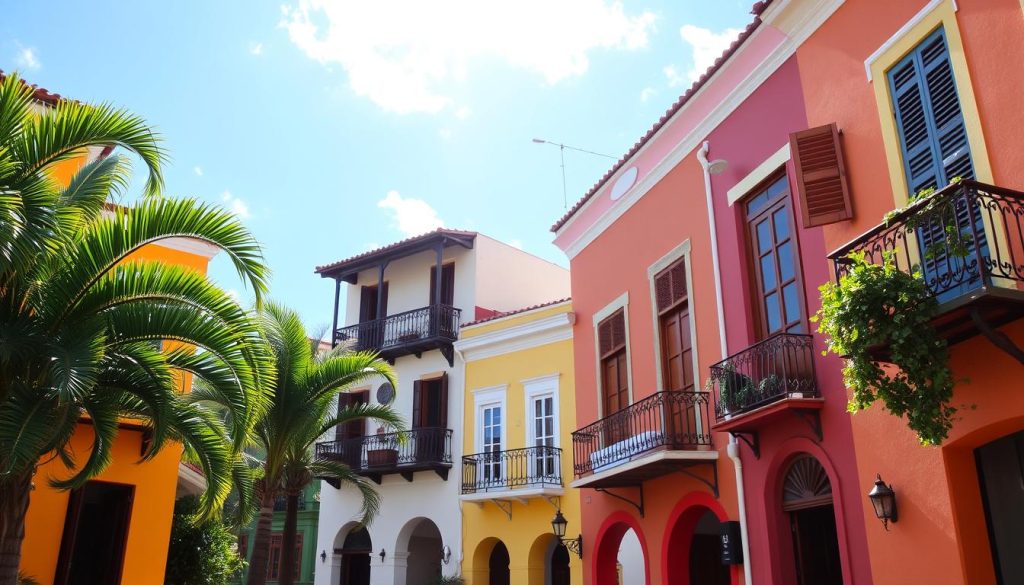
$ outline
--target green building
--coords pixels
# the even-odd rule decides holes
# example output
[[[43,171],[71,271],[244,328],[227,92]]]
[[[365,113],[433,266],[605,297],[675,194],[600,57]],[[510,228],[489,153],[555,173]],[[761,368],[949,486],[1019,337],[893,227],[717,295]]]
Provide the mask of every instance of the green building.
[[[296,546],[298,550],[297,557],[298,561],[296,585],[313,585],[316,563],[320,561],[316,551],[319,510],[319,482],[315,481],[305,489],[299,501]],[[285,500],[282,496],[275,502],[268,567],[267,583],[276,583],[283,568],[281,564],[282,538],[285,519]],[[244,529],[239,536],[239,551],[244,552],[246,560],[251,557],[256,521]],[[247,576],[244,572],[240,578],[232,581],[235,585],[243,584]]]

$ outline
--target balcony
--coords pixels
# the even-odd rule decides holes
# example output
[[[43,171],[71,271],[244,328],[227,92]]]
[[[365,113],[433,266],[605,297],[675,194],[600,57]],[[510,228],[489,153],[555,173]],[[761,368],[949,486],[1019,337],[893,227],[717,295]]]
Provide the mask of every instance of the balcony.
[[[486,501],[498,503],[516,500],[525,503],[528,498],[560,496],[564,493],[561,470],[561,448],[541,446],[467,455],[462,458],[462,500],[475,502],[481,505]]]
[[[758,342],[710,367],[710,380],[715,398],[715,431],[725,431],[744,438],[759,457],[758,429],[777,422],[779,418],[795,414],[805,419],[821,439],[821,427],[817,413],[823,406],[815,375],[812,336],[800,334],[779,334]]]
[[[588,487],[598,488],[642,486],[643,481],[678,471],[693,475],[684,469],[691,465],[710,462],[713,466],[718,454],[712,447],[711,431],[708,419],[708,394],[704,392],[660,391],[573,433],[574,471],[576,478],[571,487]],[[697,478],[711,486],[704,478]]]
[[[838,280],[847,273],[850,253],[863,253],[869,262],[881,264],[885,255],[892,254],[897,268],[906,273],[919,273],[939,303],[940,311],[933,323],[940,336],[951,345],[982,333],[1001,346],[1008,341],[995,338],[994,328],[1024,316],[1024,193],[966,180],[951,185],[917,201],[872,229],[830,254]],[[880,358],[885,360],[885,347],[879,348]]]
[[[380,484],[384,475],[399,474],[409,482],[413,481],[415,471],[434,470],[442,479],[447,480],[448,472],[452,465],[451,446],[453,430],[440,428],[418,428],[398,433],[390,433],[317,443],[316,456],[321,459],[336,461],[347,465],[358,474],[367,477]],[[329,478],[322,478],[336,486]]]
[[[396,358],[407,355],[415,355],[419,358],[423,352],[438,348],[452,366],[453,352],[452,345],[459,335],[461,309],[448,305],[433,305],[337,329],[334,335],[334,344],[349,343],[357,350],[369,350],[378,351],[383,358],[393,363]]]

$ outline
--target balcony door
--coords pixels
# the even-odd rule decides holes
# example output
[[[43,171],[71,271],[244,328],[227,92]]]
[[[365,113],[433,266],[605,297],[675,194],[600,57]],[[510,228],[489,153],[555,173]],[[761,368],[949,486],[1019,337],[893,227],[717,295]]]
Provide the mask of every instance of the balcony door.
[[[629,406],[629,396],[625,317],[624,310],[620,309],[598,324],[598,340],[600,361],[601,381],[602,414],[605,418],[610,417]],[[622,440],[631,435],[627,420],[623,416],[611,420],[605,425],[604,442],[609,445]]]
[[[553,394],[531,396],[529,403],[529,410],[528,414],[534,454],[532,458],[532,474],[535,479],[544,479],[557,477],[557,464],[553,451],[556,446],[556,418],[554,398]]]
[[[455,265],[453,261],[442,265],[441,272],[441,296],[439,302],[436,296],[437,269],[436,266],[430,268],[430,305],[439,304],[451,306],[454,305],[454,293]]]
[[[362,460],[362,437],[366,436],[366,423],[365,419],[351,421],[335,427],[335,439],[338,443],[337,452],[341,460],[352,468],[358,468]],[[345,409],[362,405],[369,404],[369,391],[339,393],[338,398],[338,413],[340,417]]]
[[[379,285],[362,286],[360,296],[359,323],[360,323],[358,345],[360,349],[378,348],[382,347],[385,328],[383,323],[376,321],[387,316],[388,290],[388,282],[384,281],[382,292]]]
[[[654,277],[655,300],[658,317],[663,391],[695,392],[695,378],[693,370],[693,353],[685,259],[681,258]],[[663,423],[667,427],[661,430],[663,443],[673,445],[685,442],[687,436],[702,434],[699,417],[689,401],[673,400],[668,402],[667,417]]]
[[[807,329],[799,262],[800,258],[793,220],[789,183],[784,173],[767,182],[766,186],[753,193],[746,204],[750,258],[753,264],[754,284],[754,312],[756,316],[758,340],[780,333],[804,333]]]
[[[481,440],[480,451],[483,455],[483,465],[481,471],[482,475],[479,479],[487,486],[500,483],[503,476],[501,452],[502,448],[502,434],[503,410],[500,402],[482,405],[478,413],[480,424],[480,435]]]
[[[446,373],[437,378],[415,381],[413,385],[413,404],[412,423],[416,457],[418,462],[440,462],[444,454],[446,434],[445,430],[448,424],[448,378]]]

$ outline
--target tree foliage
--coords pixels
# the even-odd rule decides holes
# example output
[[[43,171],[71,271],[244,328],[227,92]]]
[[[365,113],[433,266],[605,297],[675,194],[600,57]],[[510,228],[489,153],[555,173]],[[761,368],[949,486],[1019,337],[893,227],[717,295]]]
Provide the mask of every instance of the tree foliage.
[[[237,550],[237,538],[219,518],[202,518],[197,516],[198,502],[195,498],[187,497],[178,501],[175,506],[164,585],[225,585],[229,579],[239,575],[245,566],[245,560]]]

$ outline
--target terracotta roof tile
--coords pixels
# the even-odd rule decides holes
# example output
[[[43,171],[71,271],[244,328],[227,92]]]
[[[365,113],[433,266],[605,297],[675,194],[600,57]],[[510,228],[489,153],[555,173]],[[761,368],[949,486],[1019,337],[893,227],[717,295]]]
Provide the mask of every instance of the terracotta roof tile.
[[[474,231],[470,231],[441,228],[416,236],[404,239],[385,246],[364,252],[330,264],[316,267],[315,273],[322,274],[349,263],[379,254],[385,253],[397,248],[413,243],[428,239],[440,235],[446,235],[466,237],[474,237],[479,234]]]
[[[29,84],[22,79],[21,83],[30,87],[33,89],[33,98],[41,102],[51,105],[56,105],[61,99],[67,99],[56,93],[53,93],[45,89],[33,84]],[[0,82],[7,77],[7,76],[3,70],[0,70]]]
[[[499,312],[492,316],[463,324],[461,327],[467,327],[477,325],[498,319],[527,312],[533,310],[553,306],[565,302],[570,301],[572,297],[568,297],[517,309],[505,312]]]
[[[760,16],[773,0],[762,0],[753,5],[751,12],[755,17],[725,51],[692,86],[675,101],[661,117],[632,147],[628,152],[614,164],[574,206],[552,225],[551,231],[556,232],[599,191],[612,176],[617,172],[646,144],[651,140],[654,136],[711,78],[743,44],[761,24]]]

